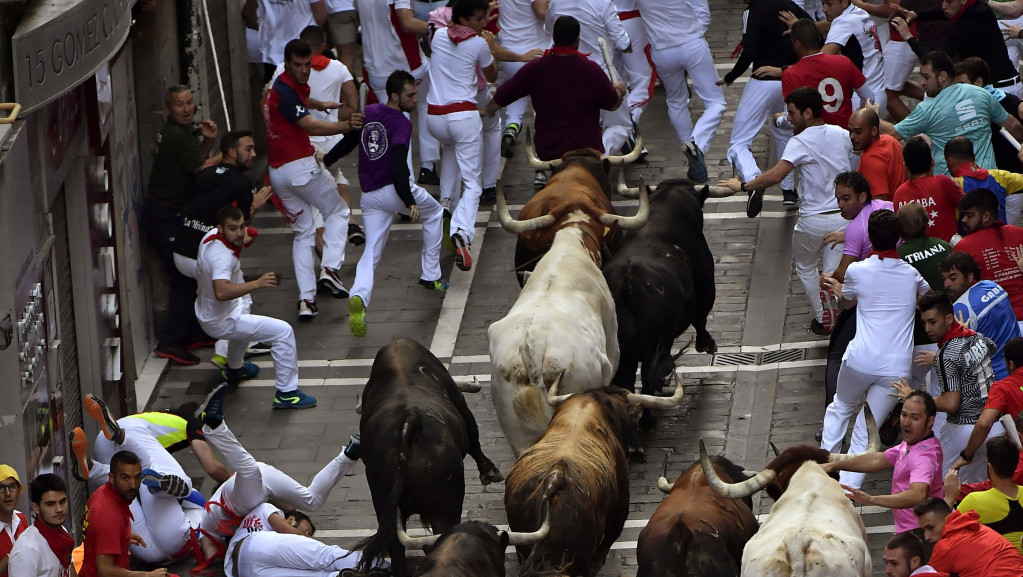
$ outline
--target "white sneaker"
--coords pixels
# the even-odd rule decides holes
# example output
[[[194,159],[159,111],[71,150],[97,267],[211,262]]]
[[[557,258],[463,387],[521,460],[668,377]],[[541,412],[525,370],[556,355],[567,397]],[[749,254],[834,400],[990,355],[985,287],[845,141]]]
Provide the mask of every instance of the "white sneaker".
[[[300,300],[298,304],[298,313],[300,320],[307,320],[315,317],[318,313],[318,311],[315,300]]]

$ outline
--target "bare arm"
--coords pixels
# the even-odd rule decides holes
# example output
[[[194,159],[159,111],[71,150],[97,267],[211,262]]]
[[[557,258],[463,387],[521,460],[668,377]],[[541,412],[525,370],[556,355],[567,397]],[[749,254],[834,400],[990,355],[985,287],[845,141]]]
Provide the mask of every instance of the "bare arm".
[[[534,0],[531,5],[532,10],[537,19],[544,20],[546,17],[549,6],[549,0]]]
[[[1018,141],[1023,142],[1023,127],[1017,119],[1011,115],[1009,115],[1006,120],[999,125],[1006,129]]]
[[[883,452],[872,452],[859,455],[845,460],[827,463],[820,466],[827,472],[840,471],[861,472],[866,473],[879,471],[891,468],[892,464],[888,460]]]
[[[989,6],[994,13],[1011,19],[1023,16],[1023,0],[1014,0],[1006,2],[989,2]]]
[[[929,491],[929,487],[927,483],[915,482],[910,484],[909,488],[896,494],[880,495],[870,495],[858,489],[853,489],[843,485],[854,501],[867,505],[875,505],[885,507],[892,509],[904,509],[911,508],[926,499]]]
[[[348,120],[352,114],[357,111],[358,103],[358,91],[353,80],[349,80],[342,84],[340,96],[343,106],[338,110],[339,120]]]
[[[845,274],[848,266],[857,260],[856,256],[843,254],[838,266],[832,274],[833,277],[840,282],[844,282]]]
[[[961,402],[961,391],[947,391],[934,398],[935,403],[938,411],[953,413],[959,409]]]
[[[204,470],[211,478],[219,483],[225,482],[231,475],[226,466],[217,460],[212,450],[207,442],[198,439],[191,441],[190,445],[197,459],[200,463]]]
[[[268,272],[263,275],[258,279],[241,284],[233,284],[229,281],[225,279],[216,279],[212,281],[215,295],[218,301],[229,301],[240,297],[262,288],[267,288],[276,286],[276,277],[274,273]]]
[[[305,535],[305,533],[290,525],[284,517],[280,513],[276,513],[271,514],[268,519],[270,526],[275,532],[283,534],[288,534]]]
[[[794,168],[793,164],[784,160],[780,160],[776,165],[752,180],[745,183],[745,190],[750,191],[760,189],[765,189],[780,183]],[[719,185],[728,187],[737,192],[741,191],[741,183],[737,178],[733,178],[726,181],[720,181]]]
[[[330,136],[338,134],[345,133],[361,128],[362,124],[362,115],[357,113],[351,115],[349,119],[336,122],[317,120],[308,115],[304,116],[297,121],[297,125],[304,130],[311,136]]]
[[[822,48],[822,53],[827,54],[836,55],[840,54],[842,46],[836,43],[826,43]]]
[[[168,577],[168,570],[161,568],[149,572],[126,570],[115,563],[116,556],[111,554],[102,554],[96,556],[96,573],[98,577]]]
[[[852,0],[852,4],[862,9],[872,16],[876,16],[882,18],[887,18],[894,12],[890,5],[886,2],[879,4],[871,4],[867,3],[862,0]]]
[[[975,425],[963,452],[968,456],[972,458],[981,445],[984,443],[993,425],[1001,416],[1000,410],[985,408],[979,417]],[[963,465],[967,463],[961,459]],[[954,467],[960,464],[956,463]]]
[[[409,9],[400,8],[395,10],[396,15],[400,26],[403,32],[410,33],[414,33],[418,35],[424,36],[428,34],[428,23],[419,19],[415,18],[413,11]]]
[[[242,10],[242,18],[247,28],[254,30],[258,30],[259,26],[258,13],[258,6],[256,0],[246,0]]]
[[[315,21],[318,26],[323,27],[327,20],[327,11],[324,0],[318,0],[318,1],[310,4],[310,8],[312,12]]]

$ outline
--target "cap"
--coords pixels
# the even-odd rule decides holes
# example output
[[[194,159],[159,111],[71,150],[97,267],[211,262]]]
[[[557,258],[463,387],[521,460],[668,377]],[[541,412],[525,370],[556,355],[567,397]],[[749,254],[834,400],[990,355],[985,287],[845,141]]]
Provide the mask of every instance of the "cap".
[[[24,488],[17,473],[15,469],[5,464],[0,464],[0,481],[5,480],[8,478],[13,477],[18,483],[20,488],[23,489]]]

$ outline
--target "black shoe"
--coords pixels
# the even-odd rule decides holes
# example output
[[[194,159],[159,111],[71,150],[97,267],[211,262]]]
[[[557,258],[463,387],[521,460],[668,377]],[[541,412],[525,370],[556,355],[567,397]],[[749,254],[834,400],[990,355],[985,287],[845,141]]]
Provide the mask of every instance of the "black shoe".
[[[420,171],[416,183],[422,186],[429,185],[438,185],[440,184],[438,175],[435,170],[423,167]]]
[[[794,190],[783,189],[783,198],[782,205],[788,207],[795,206],[798,200],[798,193]]]
[[[810,331],[817,335],[822,336],[826,336],[830,335],[830,331],[821,323],[814,319],[813,319],[810,326]]]
[[[365,235],[362,228],[358,225],[350,222],[348,230],[348,242],[355,246],[359,246],[365,243]]]
[[[496,187],[488,187],[483,189],[481,194],[480,201],[482,203],[486,203],[491,204],[496,201]]]
[[[753,218],[759,215],[763,207],[763,201],[764,189],[758,189],[749,191],[747,200],[746,213],[749,218]]]
[[[181,365],[190,366],[196,365],[200,362],[200,358],[191,352],[185,347],[178,344],[159,342],[153,353],[157,356],[171,360]]]
[[[353,461],[357,461],[360,457],[360,450],[361,436],[358,434],[352,434],[350,438],[349,442],[343,450],[344,455]]]
[[[823,438],[823,427],[822,427],[815,433],[814,438],[815,440],[818,444],[822,442]]]
[[[900,399],[889,414],[886,419],[881,425],[878,430],[880,441],[886,446],[892,446],[897,441],[901,426],[901,416],[904,400]]]
[[[687,142],[683,147],[683,152],[687,159],[689,166],[687,170],[687,175],[688,179],[696,183],[707,183],[708,176],[704,154],[694,142]]]
[[[223,421],[224,414],[223,411],[224,397],[229,386],[227,382],[222,382],[214,387],[204,400],[198,407],[194,415],[196,419],[202,420],[205,425],[212,429],[218,428]]]
[[[517,138],[506,132],[502,137],[501,146],[501,156],[505,158],[510,159],[514,157],[514,146]]]

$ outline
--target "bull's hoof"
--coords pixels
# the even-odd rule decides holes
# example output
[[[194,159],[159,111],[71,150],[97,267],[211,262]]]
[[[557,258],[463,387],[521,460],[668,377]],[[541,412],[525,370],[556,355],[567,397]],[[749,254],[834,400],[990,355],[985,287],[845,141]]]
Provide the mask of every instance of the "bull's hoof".
[[[638,422],[638,431],[646,433],[650,433],[656,431],[656,417],[653,416],[649,410],[644,410],[644,411]]]
[[[638,464],[647,463],[646,455],[644,450],[641,446],[640,448],[630,448],[628,458],[629,458],[629,462]]]
[[[500,482],[504,480],[503,476],[497,468],[494,465],[492,468],[486,471],[481,471],[480,480],[483,485],[487,485]]]
[[[705,332],[705,333],[697,335],[696,344],[696,348],[698,352],[710,354],[715,354],[717,350],[716,342],[710,334]]]

